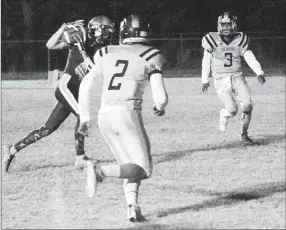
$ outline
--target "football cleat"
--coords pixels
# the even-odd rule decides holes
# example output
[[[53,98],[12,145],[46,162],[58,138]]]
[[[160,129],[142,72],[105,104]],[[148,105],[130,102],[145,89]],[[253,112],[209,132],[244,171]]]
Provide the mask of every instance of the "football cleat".
[[[224,110],[223,108],[220,112],[220,114],[219,127],[220,131],[225,132],[227,128],[228,120],[228,118],[224,116]]]
[[[101,170],[100,166],[90,160],[87,160],[86,163],[86,173],[87,185],[86,183],[87,196],[91,198],[95,195],[97,188],[97,184],[102,182],[105,176],[104,176],[102,171]]]
[[[240,139],[241,142],[245,145],[254,145],[254,143],[252,139],[246,134],[241,134]]]
[[[76,169],[80,170],[85,168],[86,164],[87,161],[92,159],[90,159],[90,158],[85,155],[78,155],[80,156],[76,156],[75,167]]]
[[[127,219],[131,222],[139,222],[146,221],[145,217],[142,215],[141,210],[139,206],[129,205],[128,204],[127,213]]]
[[[13,146],[11,145],[5,145],[3,151],[4,149],[4,157],[2,163],[3,166],[2,167],[4,168],[5,172],[8,172],[10,166],[12,162],[15,158],[15,155],[11,154],[10,149]]]

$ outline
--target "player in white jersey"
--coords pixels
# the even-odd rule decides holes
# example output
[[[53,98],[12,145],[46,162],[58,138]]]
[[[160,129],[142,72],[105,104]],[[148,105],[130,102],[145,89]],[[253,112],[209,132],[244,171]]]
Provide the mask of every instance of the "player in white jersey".
[[[108,46],[97,51],[94,57],[96,65],[84,79],[81,84],[79,96],[80,114],[81,123],[80,128],[81,133],[88,136],[88,123],[90,120],[90,96],[92,84],[96,82],[98,78],[102,78],[102,86],[101,107],[98,113],[98,122],[101,132],[108,144],[112,152],[117,160],[118,164],[101,166],[97,164],[88,164],[87,169],[87,186],[90,192],[90,196],[94,196],[97,182],[101,182],[106,177],[115,177],[124,179],[124,192],[126,197],[127,209],[127,218],[131,221],[140,221],[144,220],[138,202],[138,192],[141,180],[149,178],[152,173],[152,164],[149,140],[145,130],[141,113],[143,98],[142,98],[146,85],[150,82],[155,104],[153,108],[155,114],[162,117],[165,113],[165,109],[168,99],[162,76],[162,70],[165,63],[162,53],[158,50],[148,45],[149,25],[140,17],[136,15],[130,15],[123,20],[120,25],[120,45],[114,46]]]
[[[208,78],[211,71],[214,81],[215,88],[218,95],[225,108],[220,111],[220,116],[219,127],[221,131],[226,131],[229,118],[230,118],[236,115],[238,110],[235,98],[237,97],[240,103],[242,112],[241,131],[240,139],[243,144],[252,145],[253,141],[248,137],[248,128],[250,123],[253,106],[249,88],[242,72],[241,58],[244,58],[253,71],[257,74],[258,80],[261,84],[265,83],[264,73],[259,62],[257,60],[253,53],[249,48],[249,37],[241,32],[237,32],[237,17],[227,12],[225,12],[218,17],[218,32],[211,32],[204,36],[202,40],[202,46],[204,49],[204,55],[202,61],[202,71],[201,76],[202,84],[202,92],[206,91],[209,86],[209,82]]]

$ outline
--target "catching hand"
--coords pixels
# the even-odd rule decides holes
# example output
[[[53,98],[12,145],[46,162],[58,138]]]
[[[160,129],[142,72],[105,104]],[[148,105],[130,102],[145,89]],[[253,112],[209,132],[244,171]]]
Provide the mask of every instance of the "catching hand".
[[[210,85],[209,83],[203,83],[202,88],[202,92],[208,91],[207,90]]]
[[[77,26],[78,27],[79,26],[83,26],[84,24],[84,20],[76,20],[78,21],[66,23],[66,27],[68,28],[72,28],[76,30],[77,32],[78,30]]]
[[[155,115],[160,116],[166,115],[165,114],[165,110],[160,111],[155,107],[157,106],[153,106],[153,110]]]
[[[79,133],[87,137],[89,137],[89,122],[80,122],[80,124],[78,130]]]
[[[258,81],[260,84],[264,84],[266,82],[265,78],[266,77],[262,75],[258,75]]]

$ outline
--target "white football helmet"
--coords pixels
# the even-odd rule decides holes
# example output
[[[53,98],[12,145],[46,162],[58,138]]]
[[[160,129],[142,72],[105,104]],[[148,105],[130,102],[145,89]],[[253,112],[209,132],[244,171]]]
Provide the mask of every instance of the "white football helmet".
[[[237,32],[237,17],[234,15],[228,12],[225,12],[219,16],[218,19],[217,25],[218,29],[218,33],[222,35],[229,35],[233,34]]]

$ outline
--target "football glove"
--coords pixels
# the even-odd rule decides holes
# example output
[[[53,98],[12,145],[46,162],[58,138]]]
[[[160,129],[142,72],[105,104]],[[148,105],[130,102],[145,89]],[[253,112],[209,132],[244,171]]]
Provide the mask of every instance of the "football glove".
[[[87,137],[89,137],[89,125],[90,127],[89,122],[80,122],[80,124],[78,130],[79,133]]]
[[[208,91],[207,90],[210,85],[209,83],[203,83],[202,88],[202,92]]]
[[[157,106],[153,106],[153,110],[155,115],[160,116],[166,115],[165,114],[165,110],[160,111],[155,107]]]
[[[85,52],[85,46],[84,42],[80,36],[78,35],[72,37],[76,40],[75,46],[76,45],[77,46],[81,54],[84,50]]]
[[[78,28],[76,27],[80,26],[84,26],[84,20],[76,20],[78,21],[66,23],[66,27],[68,28],[72,28],[77,31],[78,31]]]
[[[266,82],[265,77],[266,76],[260,75],[256,76],[258,77],[258,81],[260,84],[264,84]]]

